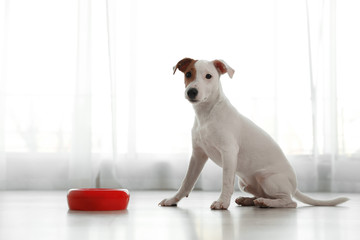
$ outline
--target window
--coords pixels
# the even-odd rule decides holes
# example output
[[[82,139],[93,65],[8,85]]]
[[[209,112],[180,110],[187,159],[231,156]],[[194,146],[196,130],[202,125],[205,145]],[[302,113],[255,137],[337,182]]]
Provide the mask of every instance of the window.
[[[297,170],[300,187],[305,190],[359,191],[359,181],[352,169],[358,169],[360,154],[360,123],[359,90],[360,32],[357,27],[360,4],[355,1],[308,1],[300,2],[276,0],[272,1],[194,1],[186,0],[179,2],[161,0],[147,1],[100,1],[80,0],[76,1],[12,0],[3,2],[0,9],[5,15],[0,21],[0,67],[0,183],[0,188],[59,189],[75,186],[111,186],[118,184],[134,188],[176,188],[184,175],[191,150],[190,133],[194,115],[191,105],[184,100],[183,78],[181,74],[172,75],[172,67],[183,57],[202,59],[223,59],[236,70],[234,78],[222,77],[222,85],[227,96],[240,112],[251,119],[274,137]],[[210,189],[215,187],[208,176],[222,173],[210,163],[198,184],[199,188]]]

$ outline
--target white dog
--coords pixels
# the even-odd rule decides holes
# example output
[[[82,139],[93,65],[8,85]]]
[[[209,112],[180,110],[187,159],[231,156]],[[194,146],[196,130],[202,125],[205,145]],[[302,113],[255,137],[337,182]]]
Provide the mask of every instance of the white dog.
[[[180,188],[174,196],[160,202],[159,206],[175,206],[183,198],[188,196],[199,176],[208,158],[212,160],[223,169],[222,190],[219,198],[211,204],[211,209],[225,209],[229,207],[234,188],[235,174],[239,177],[240,189],[255,196],[250,198],[240,197],[235,200],[237,204],[245,206],[276,207],[296,207],[297,203],[293,201],[292,197],[307,204],[322,206],[333,206],[345,202],[348,198],[339,198],[326,201],[313,199],[300,192],[297,188],[296,177],[294,171],[277,143],[265,132],[251,121],[237,112],[223,93],[219,77],[226,72],[231,79],[235,71],[222,60],[206,61],[201,60],[197,61],[189,58],[183,58],[174,68],[174,75],[178,68],[185,76],[185,96],[193,105],[196,115],[192,133],[192,140],[193,150],[188,170]]]

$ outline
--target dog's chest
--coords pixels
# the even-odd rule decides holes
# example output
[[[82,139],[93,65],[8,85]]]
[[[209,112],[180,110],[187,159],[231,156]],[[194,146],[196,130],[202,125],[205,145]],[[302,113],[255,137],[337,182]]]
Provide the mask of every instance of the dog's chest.
[[[220,134],[210,125],[207,125],[199,127],[201,126],[196,127],[193,132],[194,136],[193,140],[197,146],[201,147],[208,157],[212,160],[217,164],[221,166],[222,164],[221,156],[221,152],[219,150],[219,145],[218,140],[222,138],[221,134]]]

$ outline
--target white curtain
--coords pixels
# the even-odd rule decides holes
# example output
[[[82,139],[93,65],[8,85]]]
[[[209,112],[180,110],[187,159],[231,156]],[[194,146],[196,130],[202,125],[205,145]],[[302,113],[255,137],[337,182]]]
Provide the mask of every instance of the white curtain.
[[[2,0],[0,9],[0,189],[64,189],[74,187],[122,187],[132,189],[173,189],[178,187],[185,173],[191,151],[190,132],[194,115],[191,105],[184,100],[183,93],[184,87],[182,74],[172,75],[172,67],[183,57],[212,60],[218,58],[226,60],[236,71],[233,80],[223,76],[222,82],[225,93],[239,111],[250,118],[273,136],[285,152],[298,174],[299,186],[303,191],[360,191],[360,119],[360,70],[360,28],[359,1],[307,0],[206,1],[126,0],[62,0]],[[220,188],[221,170],[209,161],[196,187],[200,189],[213,190]]]

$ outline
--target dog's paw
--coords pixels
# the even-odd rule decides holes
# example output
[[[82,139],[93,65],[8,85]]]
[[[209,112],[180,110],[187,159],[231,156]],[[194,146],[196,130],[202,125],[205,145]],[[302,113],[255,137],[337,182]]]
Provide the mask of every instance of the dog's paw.
[[[263,198],[259,198],[255,200],[254,201],[255,206],[257,206],[261,208],[266,208],[271,207],[266,203],[267,201],[267,199]]]
[[[253,206],[255,205],[254,200],[256,200],[256,198],[254,197],[240,197],[235,200],[235,201],[238,205],[245,206]]]
[[[211,206],[210,205],[211,210],[227,210],[230,204],[230,202],[225,202],[221,201],[217,200],[219,201],[214,201]]]
[[[158,205],[159,206],[172,206],[176,207],[177,206],[177,202],[180,201],[176,198],[168,198],[170,199],[165,199],[161,201]]]

